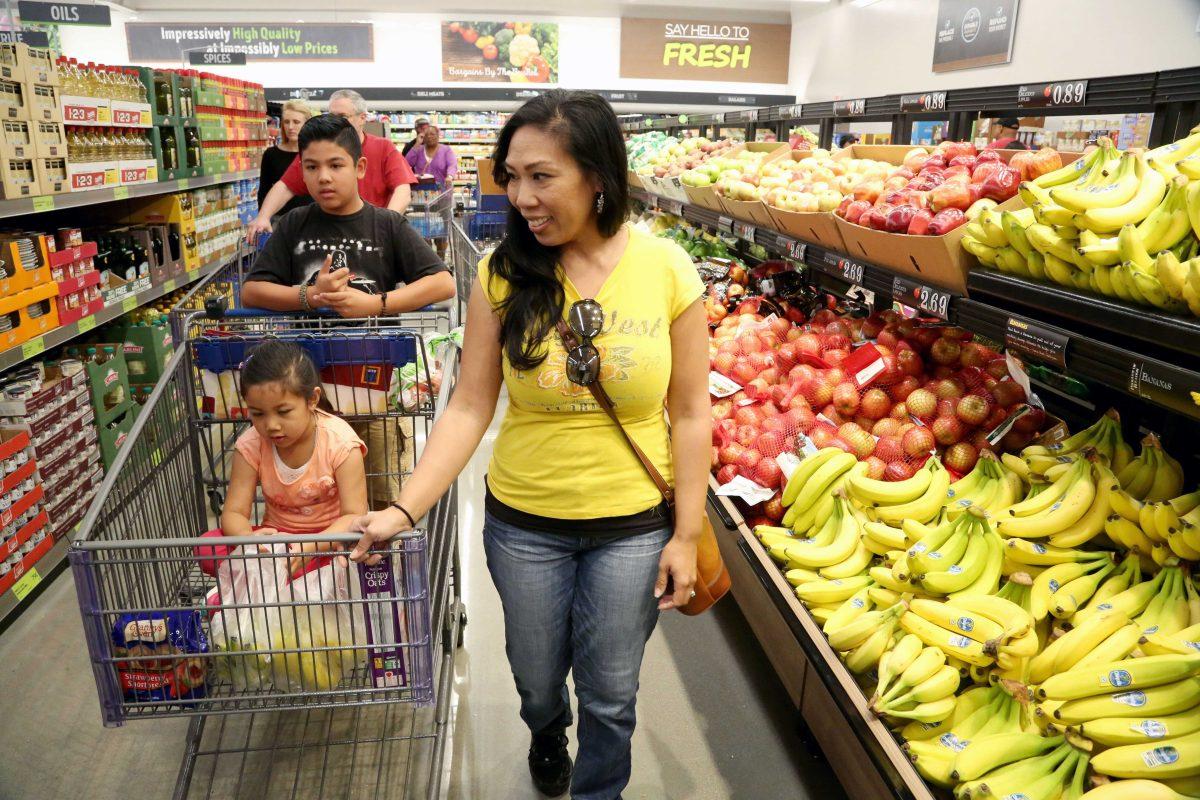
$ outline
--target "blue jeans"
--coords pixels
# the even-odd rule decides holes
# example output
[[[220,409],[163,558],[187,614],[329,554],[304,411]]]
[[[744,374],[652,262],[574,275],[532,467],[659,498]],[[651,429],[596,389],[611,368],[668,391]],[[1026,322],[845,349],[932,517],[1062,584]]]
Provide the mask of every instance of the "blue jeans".
[[[644,648],[660,614],[653,593],[661,552],[671,536],[670,528],[625,538],[597,541],[591,538],[538,533],[514,527],[487,515],[484,524],[484,542],[488,566],[502,601],[505,621],[506,650],[521,700],[521,717],[534,734],[564,731],[573,721],[565,677],[573,669],[579,710],[578,751],[571,789],[573,800],[617,800],[631,777],[631,738],[635,725],[635,705]]]

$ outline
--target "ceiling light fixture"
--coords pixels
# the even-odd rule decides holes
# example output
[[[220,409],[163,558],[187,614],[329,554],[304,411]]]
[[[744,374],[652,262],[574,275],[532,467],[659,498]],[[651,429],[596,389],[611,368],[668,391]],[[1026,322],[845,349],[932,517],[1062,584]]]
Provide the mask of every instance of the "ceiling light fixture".
[[[851,5],[858,7],[867,7],[875,4],[881,1],[879,0],[851,0]]]

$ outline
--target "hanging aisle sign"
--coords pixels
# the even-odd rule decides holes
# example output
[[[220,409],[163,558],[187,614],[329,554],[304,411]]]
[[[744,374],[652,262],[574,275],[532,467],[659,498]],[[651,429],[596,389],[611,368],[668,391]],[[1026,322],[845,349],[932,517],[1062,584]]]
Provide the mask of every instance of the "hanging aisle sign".
[[[1018,0],[939,0],[932,68],[934,72],[944,72],[1006,63],[1010,63],[1017,16]]]
[[[130,60],[136,62],[179,62],[192,50],[244,53],[249,61],[374,61],[373,26],[369,23],[317,23],[313,24],[261,23],[232,24],[154,23],[131,23],[125,25]]]
[[[791,25],[672,19],[647,19],[623,17],[621,21],[620,77],[677,80],[697,80],[786,84],[788,77]]]
[[[0,43],[22,43],[34,48],[46,48],[50,46],[49,39],[49,33],[45,31],[31,30],[5,30],[0,32]]]
[[[62,25],[70,25],[111,26],[111,12],[109,6],[98,4],[35,2],[31,0],[21,0],[18,4],[18,13],[22,23],[44,23]]]
[[[188,64],[198,66],[230,66],[247,64],[247,54],[238,52],[216,51],[202,50],[204,51],[192,51],[188,53]]]

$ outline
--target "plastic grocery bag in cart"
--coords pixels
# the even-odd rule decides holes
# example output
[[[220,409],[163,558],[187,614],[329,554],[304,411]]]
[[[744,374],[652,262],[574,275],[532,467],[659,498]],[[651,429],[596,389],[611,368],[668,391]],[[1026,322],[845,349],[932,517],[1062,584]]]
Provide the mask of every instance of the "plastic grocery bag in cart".
[[[223,654],[216,659],[217,675],[240,691],[273,688],[277,691],[330,691],[367,659],[367,636],[362,603],[348,601],[362,600],[360,581],[351,576],[349,563],[343,556],[293,579],[287,574],[287,546],[273,543],[272,554],[259,554],[257,547],[236,549],[219,567],[217,591],[221,608],[211,620],[211,637],[215,651]]]

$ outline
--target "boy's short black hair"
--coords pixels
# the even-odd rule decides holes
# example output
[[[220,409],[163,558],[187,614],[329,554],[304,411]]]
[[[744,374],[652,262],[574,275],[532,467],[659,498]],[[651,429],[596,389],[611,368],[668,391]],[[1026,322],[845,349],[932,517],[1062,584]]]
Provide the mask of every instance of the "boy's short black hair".
[[[362,146],[358,132],[348,120],[338,115],[326,113],[312,117],[303,125],[298,136],[299,150],[301,154],[311,143],[319,141],[330,141],[344,148],[356,163],[362,155]]]

